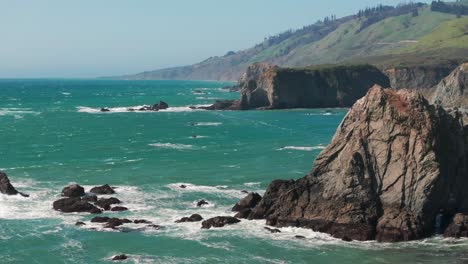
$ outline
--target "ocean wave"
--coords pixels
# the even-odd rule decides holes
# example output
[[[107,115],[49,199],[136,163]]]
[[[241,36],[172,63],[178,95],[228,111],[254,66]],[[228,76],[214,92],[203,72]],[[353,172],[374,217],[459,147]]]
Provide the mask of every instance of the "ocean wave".
[[[22,115],[23,114],[32,114],[37,115],[41,113],[39,112],[33,111],[32,109],[28,108],[0,108],[0,116],[13,116],[18,117]]]
[[[192,123],[193,126],[218,126],[223,124],[220,122],[195,122],[197,123]]]
[[[148,145],[150,146],[158,148],[172,149],[185,150],[193,149],[193,145],[180,144],[168,143],[153,143]]]
[[[281,147],[278,149],[276,150],[294,150],[309,151],[318,150],[322,150],[326,148],[325,146],[283,146],[285,147]]]
[[[148,107],[148,105],[141,105],[126,107],[111,107],[109,108],[105,107],[105,109],[110,110],[105,112],[101,111],[101,108],[95,108],[91,107],[81,106],[76,107],[77,111],[83,113],[126,113],[130,112],[139,113],[149,113],[172,112],[183,112],[202,111],[206,111],[202,109],[194,109],[194,107],[204,107],[209,106],[211,105],[199,104],[199,105],[181,106],[171,107],[157,111],[145,111],[131,110],[134,109],[138,109],[144,107]]]

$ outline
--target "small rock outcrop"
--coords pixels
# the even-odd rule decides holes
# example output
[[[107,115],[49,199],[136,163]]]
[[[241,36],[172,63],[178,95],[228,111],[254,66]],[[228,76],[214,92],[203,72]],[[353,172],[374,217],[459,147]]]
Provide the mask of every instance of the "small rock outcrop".
[[[116,204],[120,204],[121,202],[120,200],[114,197],[109,197],[111,198],[101,198],[97,200],[94,204],[104,209],[105,210],[109,210],[111,209],[111,205]]]
[[[441,107],[432,105],[419,93],[406,90],[397,91],[376,86],[368,91],[366,96],[355,103],[338,128],[330,144],[317,158],[310,174],[298,180],[275,180],[269,186],[261,201],[251,212],[249,218],[267,219],[267,224],[275,226],[295,226],[309,228],[348,240],[404,241],[424,238],[433,234],[435,219],[439,211],[444,210],[447,218],[457,212],[464,212],[468,210],[468,201],[465,194],[468,187],[467,167],[468,155],[463,114],[457,111],[446,111]]]
[[[445,231],[444,234],[445,237],[456,237],[454,238],[468,237],[468,215],[459,213],[454,216],[452,221],[448,226]]]
[[[70,198],[63,198],[53,202],[53,209],[59,211],[66,213],[77,212],[87,212],[95,214],[98,214],[102,212],[100,209],[88,202],[78,197],[74,197]]]
[[[95,187],[93,187],[90,191],[91,193],[104,195],[107,194],[114,194],[115,192],[113,188],[107,184],[104,185]]]
[[[206,205],[210,204],[208,202],[204,200],[199,200],[201,201],[198,201],[196,205],[198,206],[196,207],[201,207],[205,205]]]
[[[239,212],[246,209],[251,209],[253,208],[261,201],[262,197],[257,193],[251,192],[253,193],[250,193],[245,197],[241,199],[236,203],[232,209],[232,211]]]
[[[240,220],[234,217],[226,216],[216,216],[218,217],[211,218],[206,220],[202,222],[202,229],[209,229],[213,227],[222,227],[226,225],[229,225],[234,224],[240,222]]]
[[[437,87],[432,98],[432,102],[443,106],[447,108],[468,108],[468,63],[464,63],[456,69],[447,77],[440,82]]]
[[[112,257],[112,261],[119,261],[128,259],[128,256],[124,254],[120,255],[117,255]]]
[[[63,188],[61,195],[65,197],[81,197],[85,195],[85,191],[83,187],[77,184],[73,184]]]
[[[198,222],[204,219],[203,218],[201,215],[197,214],[193,214],[189,217],[183,217],[180,219],[175,221],[175,223],[192,222]]]
[[[1,194],[10,195],[15,195],[19,194],[24,197],[29,197],[29,195],[19,192],[14,188],[6,174],[2,171],[0,171],[0,192]]]

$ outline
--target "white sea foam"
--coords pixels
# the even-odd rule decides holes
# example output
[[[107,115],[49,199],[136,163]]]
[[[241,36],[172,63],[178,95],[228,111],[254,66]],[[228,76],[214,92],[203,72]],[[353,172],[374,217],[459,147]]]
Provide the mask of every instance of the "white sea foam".
[[[180,144],[168,143],[153,143],[148,145],[150,146],[158,148],[172,149],[185,150],[193,149],[193,145]]]
[[[193,109],[193,108],[210,106],[211,105],[198,104],[200,105],[181,106],[175,107],[171,107],[157,111],[139,111],[137,110],[143,107],[148,107],[148,105],[141,105],[125,107],[102,107],[104,108],[108,110],[109,111],[101,111],[101,108],[95,108],[83,106],[76,107],[78,112],[87,113],[125,113],[129,112],[140,113],[149,113],[172,112],[183,112],[202,111],[206,111],[202,109]]]
[[[312,147],[306,146],[285,146],[278,149],[276,150],[297,150],[306,151],[321,150],[327,148],[324,146],[310,146]]]
[[[221,122],[198,122],[193,124],[195,126],[218,126],[222,124]]]
[[[39,112],[33,111],[32,109],[28,108],[0,108],[0,116],[13,116],[15,117],[20,116],[26,114],[32,114],[37,115],[41,113]]]
[[[197,192],[202,193],[217,194],[221,195],[225,197],[236,198],[241,198],[246,195],[241,191],[243,190],[232,189],[222,185],[215,186],[197,185],[189,183],[173,183],[175,184],[171,184],[165,185],[169,188],[176,191],[181,192]],[[256,190],[256,192],[263,193],[263,191],[261,190]],[[180,187],[185,185],[185,188]]]

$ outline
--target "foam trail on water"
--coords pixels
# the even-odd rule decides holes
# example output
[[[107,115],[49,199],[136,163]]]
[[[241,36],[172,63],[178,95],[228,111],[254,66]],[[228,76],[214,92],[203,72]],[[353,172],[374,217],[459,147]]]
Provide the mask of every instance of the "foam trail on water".
[[[285,146],[278,149],[279,150],[297,150],[306,151],[321,150],[327,148],[324,146],[311,146],[313,147],[305,146]]]
[[[158,148],[172,149],[185,150],[193,149],[193,145],[180,144],[168,143],[153,143],[148,145],[150,146]]]
[[[150,113],[173,112],[183,112],[202,111],[206,111],[202,109],[195,109],[193,108],[211,106],[209,105],[199,104],[197,105],[183,106],[171,107],[157,111],[138,111],[138,109],[145,107],[150,107],[147,105],[141,105],[126,107],[102,107],[109,111],[101,111],[101,108],[95,108],[91,107],[81,106],[76,107],[77,111],[83,113],[126,113],[130,112],[135,113]]]

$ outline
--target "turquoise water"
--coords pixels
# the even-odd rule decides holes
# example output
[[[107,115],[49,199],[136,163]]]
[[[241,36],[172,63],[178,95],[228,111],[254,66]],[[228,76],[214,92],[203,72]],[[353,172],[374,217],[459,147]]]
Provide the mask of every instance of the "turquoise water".
[[[462,263],[468,262],[468,242],[435,238],[410,243],[382,244],[371,242],[358,242],[346,243],[323,234],[304,229],[282,228],[281,234],[271,234],[264,230],[264,221],[246,221],[222,229],[200,230],[200,223],[173,223],[180,218],[197,212],[205,218],[221,215],[233,215],[230,209],[237,200],[243,196],[242,190],[263,192],[272,179],[300,178],[310,170],[313,160],[331,139],[346,110],[334,109],[271,111],[210,111],[192,110],[187,106],[208,104],[218,98],[238,98],[238,93],[231,93],[218,89],[227,83],[178,81],[44,80],[0,80],[0,168],[8,174],[12,182],[19,190],[31,194],[30,198],[0,196],[0,263],[106,263],[113,255],[125,253],[130,256],[128,263]],[[59,198],[62,187],[72,182],[78,183],[89,189],[93,186],[107,183],[118,188],[115,197],[119,198],[130,211],[105,213],[116,217],[145,218],[164,227],[160,230],[152,230],[132,225],[126,227],[126,232],[105,231],[98,225],[74,226],[75,221],[89,221],[92,216],[85,214],[62,214],[51,209],[52,202]],[[156,103],[160,100],[166,101],[171,107],[166,111],[146,113],[125,111],[127,107]],[[209,206],[197,208],[195,204],[200,199],[208,200]],[[101,114],[98,110],[102,107],[109,107],[111,112]],[[294,239],[295,234],[305,236],[304,240]],[[186,189],[178,188],[182,184],[188,185]]]

